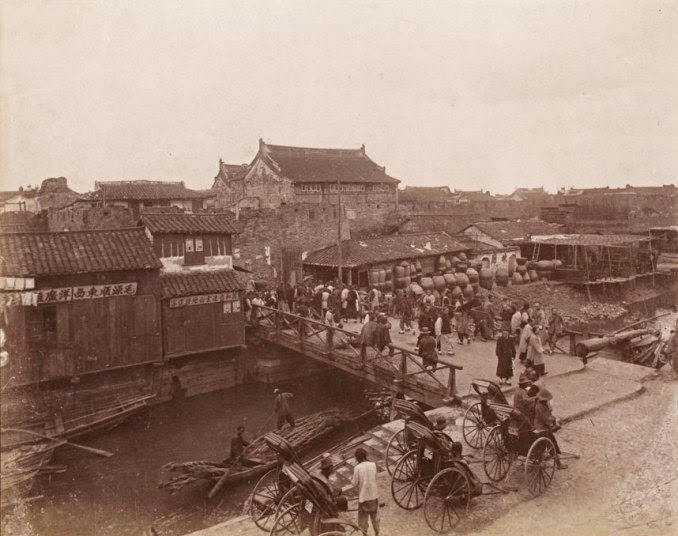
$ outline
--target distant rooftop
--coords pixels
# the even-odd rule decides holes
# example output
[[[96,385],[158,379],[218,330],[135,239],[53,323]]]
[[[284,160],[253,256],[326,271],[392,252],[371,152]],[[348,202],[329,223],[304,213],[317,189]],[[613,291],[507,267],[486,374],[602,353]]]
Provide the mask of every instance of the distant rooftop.
[[[147,212],[143,212],[139,221],[153,234],[172,233],[193,233],[216,234],[234,234],[238,232],[232,215],[223,213],[175,213],[169,212],[165,213]]]
[[[283,176],[294,182],[334,182],[338,180],[348,183],[384,183],[397,184],[401,182],[385,173],[385,167],[380,166],[371,160],[366,154],[364,145],[358,149],[329,149],[296,147],[268,144],[261,140],[258,155]]]
[[[91,193],[93,198],[111,200],[156,200],[163,199],[170,200],[193,199],[201,199],[212,197],[214,193],[189,189],[185,185],[183,181],[163,181],[141,180],[127,180],[123,181],[95,181],[95,191]]]

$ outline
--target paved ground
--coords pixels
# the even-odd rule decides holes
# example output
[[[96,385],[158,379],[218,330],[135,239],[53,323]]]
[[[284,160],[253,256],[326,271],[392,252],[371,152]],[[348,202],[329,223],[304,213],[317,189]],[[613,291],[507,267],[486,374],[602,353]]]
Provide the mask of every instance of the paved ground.
[[[526,489],[522,472],[517,467],[511,470],[504,485],[519,489],[506,495],[483,496],[473,500],[468,513],[457,532],[487,535],[528,534],[553,535],[567,533],[579,535],[618,535],[674,534],[677,526],[678,458],[674,447],[678,426],[678,384],[669,371],[655,375],[650,369],[595,359],[585,371],[557,376],[547,380],[548,387],[554,391],[557,415],[570,420],[557,435],[563,451],[580,454],[580,460],[569,460],[569,469],[557,472],[547,494],[533,499]],[[382,511],[382,536],[434,534],[425,524],[422,511],[406,512],[395,505],[390,494],[390,479],[384,471],[379,477],[381,497],[388,504]],[[235,521],[199,532],[200,536],[261,535],[250,521]],[[400,424],[396,422],[372,432],[366,439],[372,446],[370,450],[376,459],[389,435]],[[446,431],[460,438],[461,411],[439,407],[430,413],[445,413],[450,423]],[[471,464],[480,479],[485,480],[481,466]],[[650,378],[643,382],[644,390],[640,394],[638,381],[649,374]],[[353,462],[347,458],[344,473]]]

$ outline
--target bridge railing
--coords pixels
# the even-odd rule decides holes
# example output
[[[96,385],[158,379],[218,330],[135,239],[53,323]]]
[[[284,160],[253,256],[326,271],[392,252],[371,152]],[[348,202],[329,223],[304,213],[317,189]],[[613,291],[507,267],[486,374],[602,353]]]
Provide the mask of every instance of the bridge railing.
[[[340,357],[349,362],[352,368],[360,370],[372,370],[376,369],[389,371],[393,375],[396,390],[400,389],[402,383],[415,381],[417,376],[425,378],[424,382],[442,395],[444,400],[456,398],[456,370],[462,370],[463,366],[438,356],[436,370],[448,370],[446,383],[437,377],[434,370],[430,370],[425,367],[420,356],[411,350],[391,343],[380,349],[374,346],[363,344],[360,334],[315,320],[266,306],[253,306],[250,317],[251,325],[273,332],[296,343],[302,352],[305,348],[319,352],[329,361],[333,361]]]

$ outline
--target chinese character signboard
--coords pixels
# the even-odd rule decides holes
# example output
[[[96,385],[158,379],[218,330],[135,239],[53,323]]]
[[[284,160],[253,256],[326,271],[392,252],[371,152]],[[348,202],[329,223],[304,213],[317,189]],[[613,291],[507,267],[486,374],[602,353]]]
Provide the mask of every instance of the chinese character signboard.
[[[197,305],[201,305],[210,303],[229,302],[227,301],[239,300],[238,294],[237,292],[226,292],[220,293],[172,298],[169,303],[169,307],[173,308]],[[238,312],[239,310],[239,301],[238,302]]]
[[[37,304],[57,303],[78,300],[103,298],[121,296],[132,296],[136,295],[137,287],[137,282],[132,283],[118,283],[102,285],[93,285],[48,289],[44,289],[34,292],[37,296]]]

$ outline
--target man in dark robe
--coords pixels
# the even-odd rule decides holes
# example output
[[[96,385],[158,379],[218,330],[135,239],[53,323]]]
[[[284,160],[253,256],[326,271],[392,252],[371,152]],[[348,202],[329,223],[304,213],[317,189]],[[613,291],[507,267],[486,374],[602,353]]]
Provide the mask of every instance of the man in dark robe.
[[[515,346],[509,336],[508,332],[505,328],[497,340],[495,353],[497,358],[497,364],[496,375],[500,380],[500,384],[504,383],[507,385],[511,385],[510,380],[513,375],[513,360],[515,357]]]

